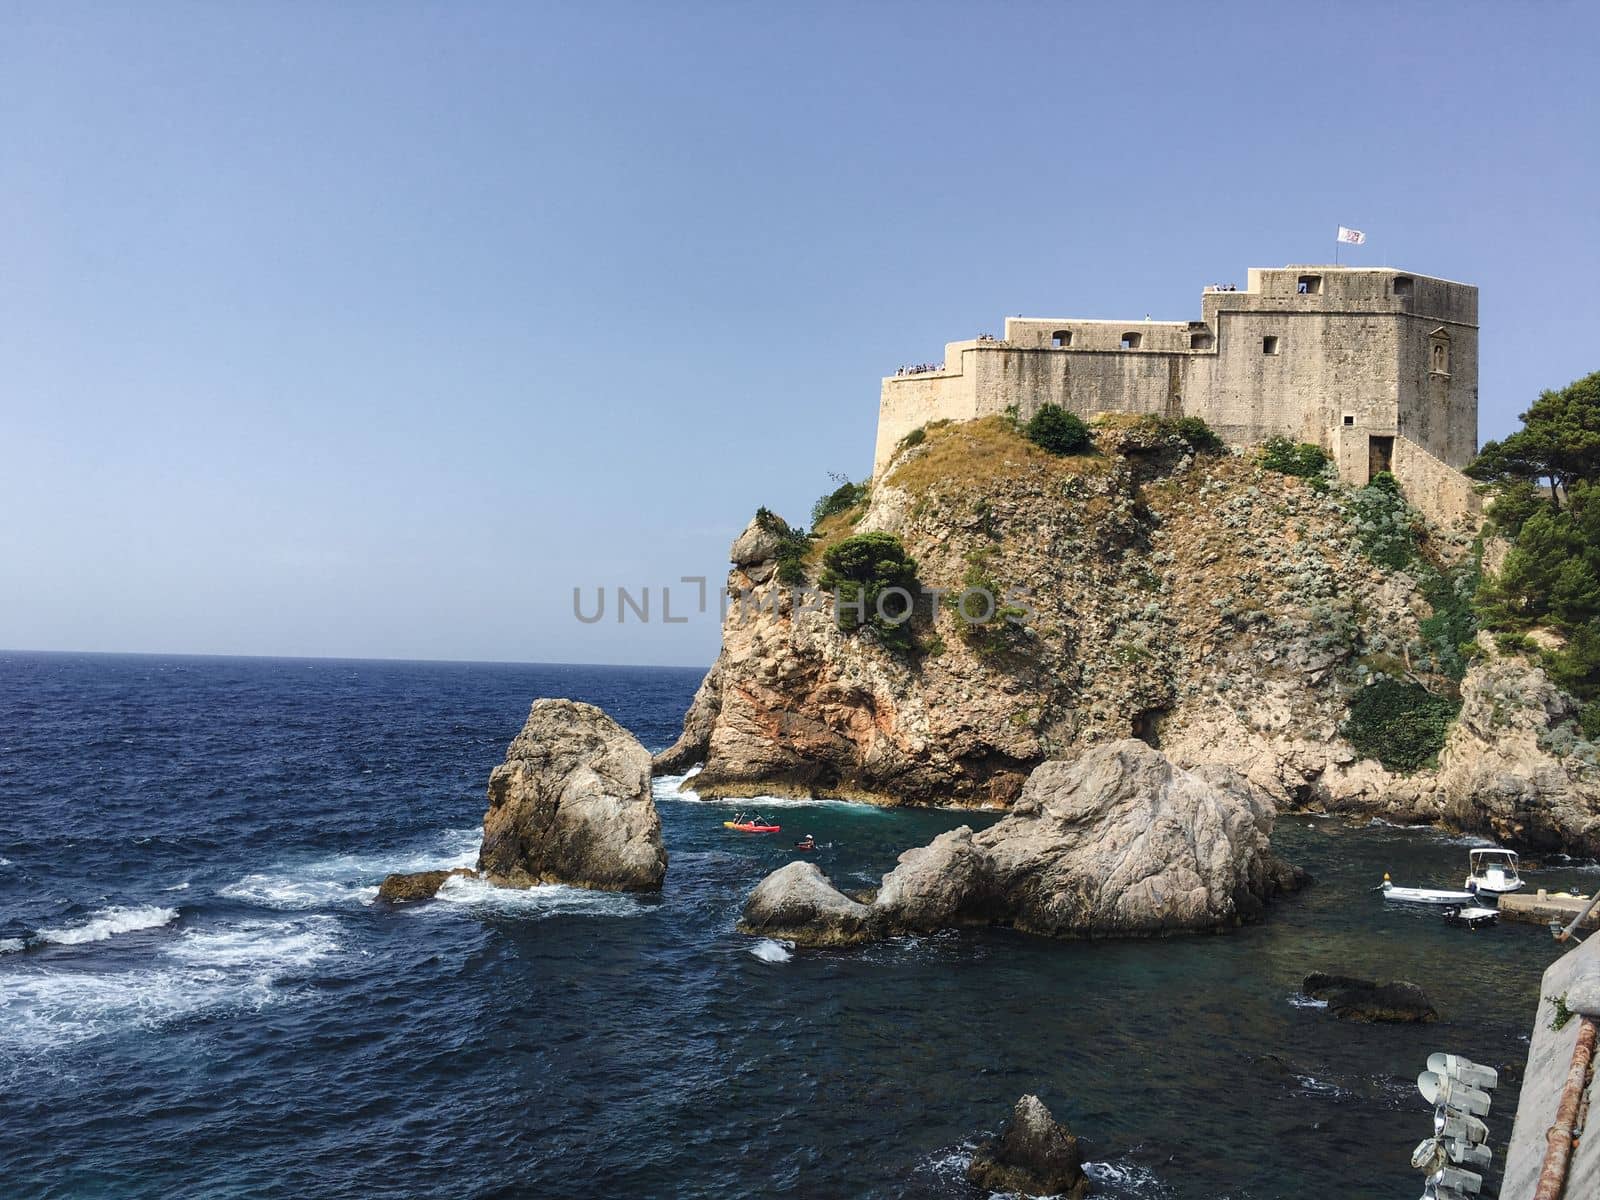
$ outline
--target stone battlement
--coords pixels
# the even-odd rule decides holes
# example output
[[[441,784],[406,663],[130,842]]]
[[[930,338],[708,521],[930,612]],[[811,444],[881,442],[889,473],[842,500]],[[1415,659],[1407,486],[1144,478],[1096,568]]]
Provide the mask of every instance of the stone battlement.
[[[1377,471],[1428,473],[1415,502],[1437,520],[1466,516],[1476,502],[1464,480],[1452,484],[1440,471],[1456,475],[1477,451],[1477,288],[1390,268],[1293,265],[1281,268],[1250,268],[1244,290],[1205,289],[1197,321],[1007,318],[1003,336],[947,343],[942,365],[883,379],[874,469],[878,475],[905,434],[933,420],[969,420],[1015,408],[1024,419],[1051,402],[1085,417],[1098,411],[1200,416],[1231,444],[1255,444],[1277,434],[1321,445],[1335,457],[1343,479],[1364,484]]]

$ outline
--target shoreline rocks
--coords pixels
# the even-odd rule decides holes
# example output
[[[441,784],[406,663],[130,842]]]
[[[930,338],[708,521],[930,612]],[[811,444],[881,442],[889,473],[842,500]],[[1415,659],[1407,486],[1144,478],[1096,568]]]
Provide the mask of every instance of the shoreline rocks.
[[[447,879],[458,876],[476,878],[477,872],[469,868],[456,868],[407,873],[393,873],[385,877],[379,887],[378,899],[391,904],[399,904],[433,899]]]
[[[875,939],[872,909],[839,893],[814,862],[795,861],[769,875],[750,893],[737,928],[742,932],[813,947],[851,945]]]
[[[1012,813],[980,834],[963,825],[901,855],[869,906],[847,898],[811,863],[793,863],[767,877],[750,895],[740,930],[787,939],[803,946],[837,945],[967,925],[1000,924],[1041,935],[1063,938],[1142,936],[1228,927],[1259,918],[1271,897],[1302,885],[1306,876],[1270,852],[1273,807],[1260,790],[1226,767],[1185,771],[1142,742],[1130,739],[1095,748],[1074,762],[1046,762],[1030,776]]]
[[[1079,1200],[1088,1193],[1088,1180],[1084,1173],[1078,1142],[1065,1125],[1055,1121],[1050,1111],[1035,1094],[1021,1096],[1000,1136],[980,1144],[966,1172],[969,1182],[992,1193],[1013,1193],[1031,1196],[1055,1196]]]
[[[478,872],[489,883],[513,888],[559,883],[600,890],[628,891],[660,889],[668,863],[659,820],[650,792],[651,756],[640,742],[597,707],[564,699],[541,699],[534,702],[525,725],[508,748],[505,761],[491,771]]]

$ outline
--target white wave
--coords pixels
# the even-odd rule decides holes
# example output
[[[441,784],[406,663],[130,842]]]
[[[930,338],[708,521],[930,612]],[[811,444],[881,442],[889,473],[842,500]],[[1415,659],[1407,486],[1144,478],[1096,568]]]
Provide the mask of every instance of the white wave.
[[[749,947],[749,953],[761,961],[772,963],[789,962],[792,958],[793,942],[762,938]]]
[[[338,949],[336,919],[329,917],[312,917],[299,921],[251,921],[204,930],[188,929],[167,952],[167,956],[180,961],[218,969],[233,968],[268,969],[280,975],[304,971]]]
[[[446,880],[435,897],[440,901],[536,919],[562,915],[588,915],[633,916],[646,910],[639,897],[626,893],[599,891],[563,885],[542,885],[526,889],[499,887],[474,877],[456,876]]]
[[[178,918],[178,910],[153,906],[131,907],[114,906],[97,912],[84,924],[54,929],[40,929],[37,934],[37,940],[58,945],[74,945],[107,940],[117,934],[157,928],[165,925]]]
[[[1314,998],[1305,994],[1296,992],[1288,997],[1288,1002],[1293,1006],[1298,1008],[1323,1009],[1328,1007],[1328,1001]]]
[[[23,940],[14,938],[0,939],[0,954],[19,952],[24,949],[26,944]]]
[[[364,886],[323,879],[303,879],[290,876],[257,873],[246,876],[220,890],[220,896],[272,909],[287,910],[308,909],[350,903],[367,903],[377,895],[377,886]]]
[[[1103,1187],[1113,1187],[1139,1195],[1157,1195],[1165,1193],[1165,1189],[1155,1174],[1143,1166],[1125,1161],[1091,1161],[1083,1163],[1083,1170],[1086,1176]]]
[[[205,930],[188,930],[140,968],[107,972],[65,969],[40,961],[0,973],[0,1046],[27,1052],[45,1051],[129,1028],[151,1029],[204,1014],[254,1010],[296,994],[284,983],[304,975],[338,947],[334,919],[315,917],[300,920],[251,922]]]
[[[446,830],[424,848],[387,852],[336,855],[296,864],[276,863],[270,870],[249,874],[220,890],[220,896],[276,910],[301,910],[373,902],[377,895],[377,885],[386,874],[450,869],[475,865],[482,837],[480,828]]]
[[[4,867],[13,865],[11,860],[0,856],[0,867]]]
[[[1294,1078],[1303,1090],[1322,1096],[1333,1098],[1345,1098],[1351,1095],[1347,1090],[1333,1083],[1321,1080],[1313,1076],[1297,1074]]]
[[[185,881],[163,889],[165,891],[180,891],[189,889],[191,885],[189,881]]]

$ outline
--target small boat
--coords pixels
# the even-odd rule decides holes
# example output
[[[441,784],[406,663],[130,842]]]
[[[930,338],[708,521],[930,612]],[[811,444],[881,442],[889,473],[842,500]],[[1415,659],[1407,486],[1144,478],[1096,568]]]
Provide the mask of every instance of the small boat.
[[[740,813],[734,820],[722,822],[725,828],[751,833],[775,833],[780,831],[781,826],[774,824],[766,824],[761,818],[747,819]]]
[[[1497,895],[1509,893],[1524,887],[1518,871],[1519,858],[1516,852],[1497,847],[1473,849],[1469,851],[1469,873],[1464,884],[1468,889]]]
[[[1452,906],[1445,907],[1442,914],[1447,923],[1462,925],[1471,929],[1476,929],[1494,924],[1498,918],[1498,909],[1473,905],[1469,906]]]
[[[1468,906],[1475,902],[1476,898],[1474,892],[1436,889],[1401,887],[1394,885],[1386,874],[1380,889],[1385,899],[1400,902],[1427,904]]]

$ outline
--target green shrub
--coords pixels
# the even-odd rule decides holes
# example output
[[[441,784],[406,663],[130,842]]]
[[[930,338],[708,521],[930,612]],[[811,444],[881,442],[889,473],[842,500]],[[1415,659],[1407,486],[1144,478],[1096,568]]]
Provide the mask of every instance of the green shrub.
[[[909,618],[896,621],[878,614],[879,599],[890,588],[902,588],[913,596],[917,595],[916,562],[908,556],[899,538],[889,533],[875,532],[852,536],[825,550],[819,586],[836,594],[839,627],[850,633],[869,626],[886,648],[903,654],[916,649]],[[905,606],[903,598],[895,597],[886,601],[883,607],[889,618],[899,617]]]
[[[1550,507],[1550,498],[1529,481],[1516,481],[1502,487],[1494,497],[1488,507],[1487,516],[1495,531],[1508,538],[1515,540],[1527,519],[1535,513]]]
[[[1418,557],[1419,518],[1401,495],[1398,483],[1391,474],[1384,472],[1374,476],[1368,485],[1353,492],[1350,515],[1356,526],[1357,537],[1363,553],[1375,563],[1396,570],[1408,568]]]
[[[1280,435],[1268,439],[1263,445],[1260,462],[1262,466],[1285,474],[1309,479],[1322,476],[1331,461],[1327,453],[1318,445],[1307,443],[1293,443],[1286,437]]]
[[[817,500],[811,511],[811,520],[813,531],[824,519],[855,507],[866,500],[869,489],[867,482],[855,483],[845,480],[833,492],[826,494]]]
[[[1419,562],[1418,577],[1421,592],[1434,611],[1420,623],[1420,631],[1442,672],[1459,681],[1465,674],[1468,661],[1477,651],[1475,639],[1479,628],[1474,603],[1481,568],[1476,555],[1470,562],[1456,568],[1441,570],[1424,561]]]
[[[1348,717],[1340,731],[1363,757],[1375,758],[1391,769],[1410,772],[1433,762],[1444,744],[1447,732],[1459,709],[1459,702],[1434,695],[1418,684],[1384,679],[1361,689],[1351,701]]]
[[[763,506],[757,509],[756,520],[758,526],[778,539],[779,545],[777,553],[777,577],[785,586],[796,587],[806,584],[804,559],[809,549],[810,541],[806,534],[795,530],[773,511]]]
[[[1580,710],[1578,721],[1586,739],[1593,741],[1600,741],[1600,699],[1587,704]]]
[[[1176,420],[1173,431],[1186,442],[1196,454],[1219,453],[1225,449],[1225,444],[1203,419],[1197,416],[1187,416]]]
[[[1045,404],[1030,418],[1023,430],[1027,439],[1052,454],[1064,456],[1081,454],[1092,450],[1092,438],[1088,426],[1078,417],[1058,405]]]
[[[915,447],[923,443],[926,439],[926,426],[919,426],[901,438],[898,443],[898,449],[903,450]]]
[[[1537,645],[1523,633],[1515,632],[1502,632],[1495,635],[1495,644],[1502,653],[1527,653],[1537,650]]]
[[[1600,617],[1570,630],[1566,644],[1562,650],[1546,652],[1543,656],[1544,666],[1555,683],[1581,700],[1587,701],[1600,698]]]
[[[1004,603],[1004,588],[993,577],[990,570],[992,551],[985,549],[969,553],[961,590],[947,595],[944,604],[954,616],[962,639],[983,659],[997,658],[1012,649],[1018,636],[1022,633],[1020,622],[1028,616],[1027,610]],[[961,606],[963,597],[973,591],[981,593],[987,600],[974,597],[964,613]],[[985,612],[989,613],[985,620],[975,620]]]

